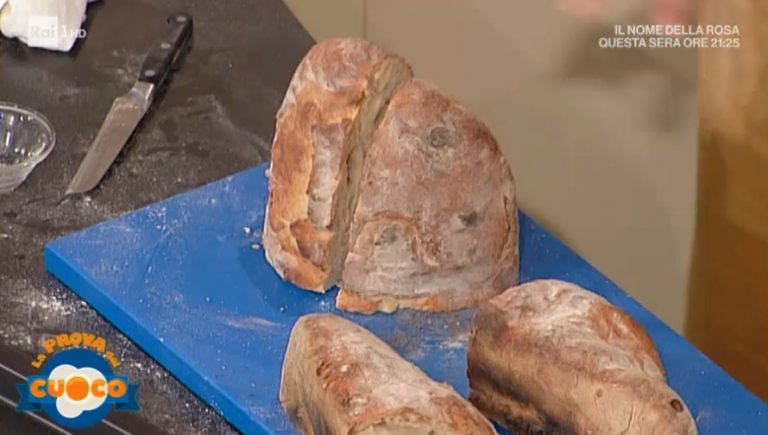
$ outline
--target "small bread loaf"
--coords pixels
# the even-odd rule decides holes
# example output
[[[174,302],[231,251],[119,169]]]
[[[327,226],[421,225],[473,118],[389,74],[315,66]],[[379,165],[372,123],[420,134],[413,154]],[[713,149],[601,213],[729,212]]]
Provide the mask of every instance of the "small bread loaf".
[[[314,46],[303,59],[293,77],[278,114],[269,173],[269,194],[263,236],[266,258],[281,277],[305,289],[323,291],[338,281],[347,249],[348,227],[357,199],[361,166],[373,130],[389,99],[401,85],[412,77],[411,69],[403,60],[366,41],[348,38],[325,40]]]
[[[380,125],[376,130],[364,164],[358,205],[353,218],[348,255],[344,267],[337,306],[345,310],[368,313],[376,311],[390,312],[400,307],[437,311],[455,310],[473,306],[516,284],[518,277],[518,228],[514,181],[508,164],[488,128],[459,103],[423,81],[413,80],[401,88],[392,99]]]
[[[293,328],[284,360],[280,394],[280,400],[287,414],[303,434],[344,435],[490,435],[496,433],[489,421],[468,402],[459,396],[449,385],[435,382],[414,365],[403,359],[385,343],[367,330],[343,318],[326,314],[311,314],[300,318]]]
[[[598,295],[566,282],[551,280],[541,280],[512,288],[482,305],[476,314],[470,340],[468,371],[471,390],[470,399],[486,416],[519,434],[637,434],[665,434],[688,435],[697,433],[694,421],[683,401],[666,383],[664,371],[654,344],[642,327],[629,316]]]

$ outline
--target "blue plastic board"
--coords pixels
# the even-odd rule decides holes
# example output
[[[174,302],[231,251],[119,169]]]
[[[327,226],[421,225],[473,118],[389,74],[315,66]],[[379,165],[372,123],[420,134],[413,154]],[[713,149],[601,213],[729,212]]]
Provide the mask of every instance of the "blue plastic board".
[[[435,379],[451,383],[461,394],[467,395],[466,348],[471,312],[431,314],[407,310],[393,315],[361,316],[339,312],[334,308],[335,290],[324,295],[303,291],[281,280],[266,262],[260,242],[267,192],[264,166],[260,166],[57,240],[45,246],[45,260],[48,270],[86,301],[241,431],[250,434],[279,434],[296,433],[282,411],[277,398],[283,354],[292,325],[299,316],[313,312],[335,312],[363,324]],[[556,278],[572,281],[597,292],[630,313],[646,327],[659,348],[671,384],[689,405],[702,434],[768,434],[768,407],[572,251],[521,212],[521,279]]]

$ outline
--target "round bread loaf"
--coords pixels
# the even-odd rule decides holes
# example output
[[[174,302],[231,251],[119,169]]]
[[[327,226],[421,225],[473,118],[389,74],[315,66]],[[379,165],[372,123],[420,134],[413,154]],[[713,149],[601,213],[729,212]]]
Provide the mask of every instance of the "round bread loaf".
[[[379,311],[390,312],[402,307],[436,311],[457,310],[475,305],[518,283],[518,225],[514,181],[509,165],[488,128],[459,103],[424,81],[413,80],[401,88],[392,99],[381,123],[375,132],[364,163],[358,204],[352,222],[349,250],[343,270],[341,289],[336,305],[345,310],[368,313]]]

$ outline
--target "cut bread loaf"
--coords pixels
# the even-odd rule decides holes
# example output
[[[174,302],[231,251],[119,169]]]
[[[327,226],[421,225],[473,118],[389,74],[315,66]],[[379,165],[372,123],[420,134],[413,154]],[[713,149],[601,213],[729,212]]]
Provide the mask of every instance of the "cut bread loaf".
[[[312,314],[300,318],[293,328],[284,360],[280,394],[281,405],[303,434],[352,435],[488,435],[496,433],[489,421],[468,402],[459,396],[449,385],[435,382],[414,365],[403,359],[385,343],[367,330],[343,318],[326,314]]]
[[[514,182],[509,165],[488,128],[459,103],[423,81],[413,80],[401,88],[392,99],[381,123],[374,133],[364,164],[358,205],[353,218],[348,255],[344,266],[337,306],[345,310],[369,313],[376,311],[390,312],[400,307],[437,311],[455,310],[473,306],[516,284],[518,277],[518,229]]]
[[[552,280],[541,280],[512,288],[482,305],[476,314],[470,340],[468,371],[471,390],[470,399],[485,415],[519,434],[669,434],[688,435],[697,433],[694,421],[681,398],[667,385],[663,368],[654,344],[643,328],[628,315],[597,295],[573,284]]]
[[[350,38],[339,38],[321,42],[314,46],[303,59],[293,77],[278,114],[269,173],[269,198],[265,219],[263,242],[267,259],[281,277],[305,289],[324,291],[338,281],[347,249],[348,227],[356,203],[362,162],[373,131],[390,98],[400,86],[412,77],[411,69],[405,61],[368,42]]]
[[[282,278],[308,290],[323,291],[342,280],[337,307],[356,312],[392,311],[404,307],[443,312],[470,307],[516,284],[518,275],[518,226],[514,183],[510,168],[488,128],[456,101],[423,81],[413,80],[410,67],[401,59],[366,41],[348,38],[327,40],[313,47],[298,67],[278,115],[269,176],[269,194],[263,236],[266,258]]]

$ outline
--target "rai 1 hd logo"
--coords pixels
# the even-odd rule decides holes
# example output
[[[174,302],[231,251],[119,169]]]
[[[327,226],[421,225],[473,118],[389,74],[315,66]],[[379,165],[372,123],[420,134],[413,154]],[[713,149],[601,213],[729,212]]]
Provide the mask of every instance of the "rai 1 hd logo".
[[[73,41],[76,39],[81,39],[86,37],[86,31],[78,26],[75,28],[68,27],[62,23],[60,24],[58,16],[34,15],[28,18],[27,44],[31,47],[45,47],[56,46],[65,41]],[[4,2],[0,1],[0,4]]]
[[[106,350],[106,340],[93,334],[75,332],[70,334],[63,334],[47,339],[43,343],[43,350],[32,363],[33,367],[40,370],[38,375],[28,376],[26,383],[18,384],[17,388],[21,396],[16,409],[20,412],[44,412],[57,423],[67,428],[80,429],[98,425],[111,411],[139,411],[139,406],[136,399],[138,385],[130,383],[127,377],[115,375],[114,371],[120,364],[112,352]]]

